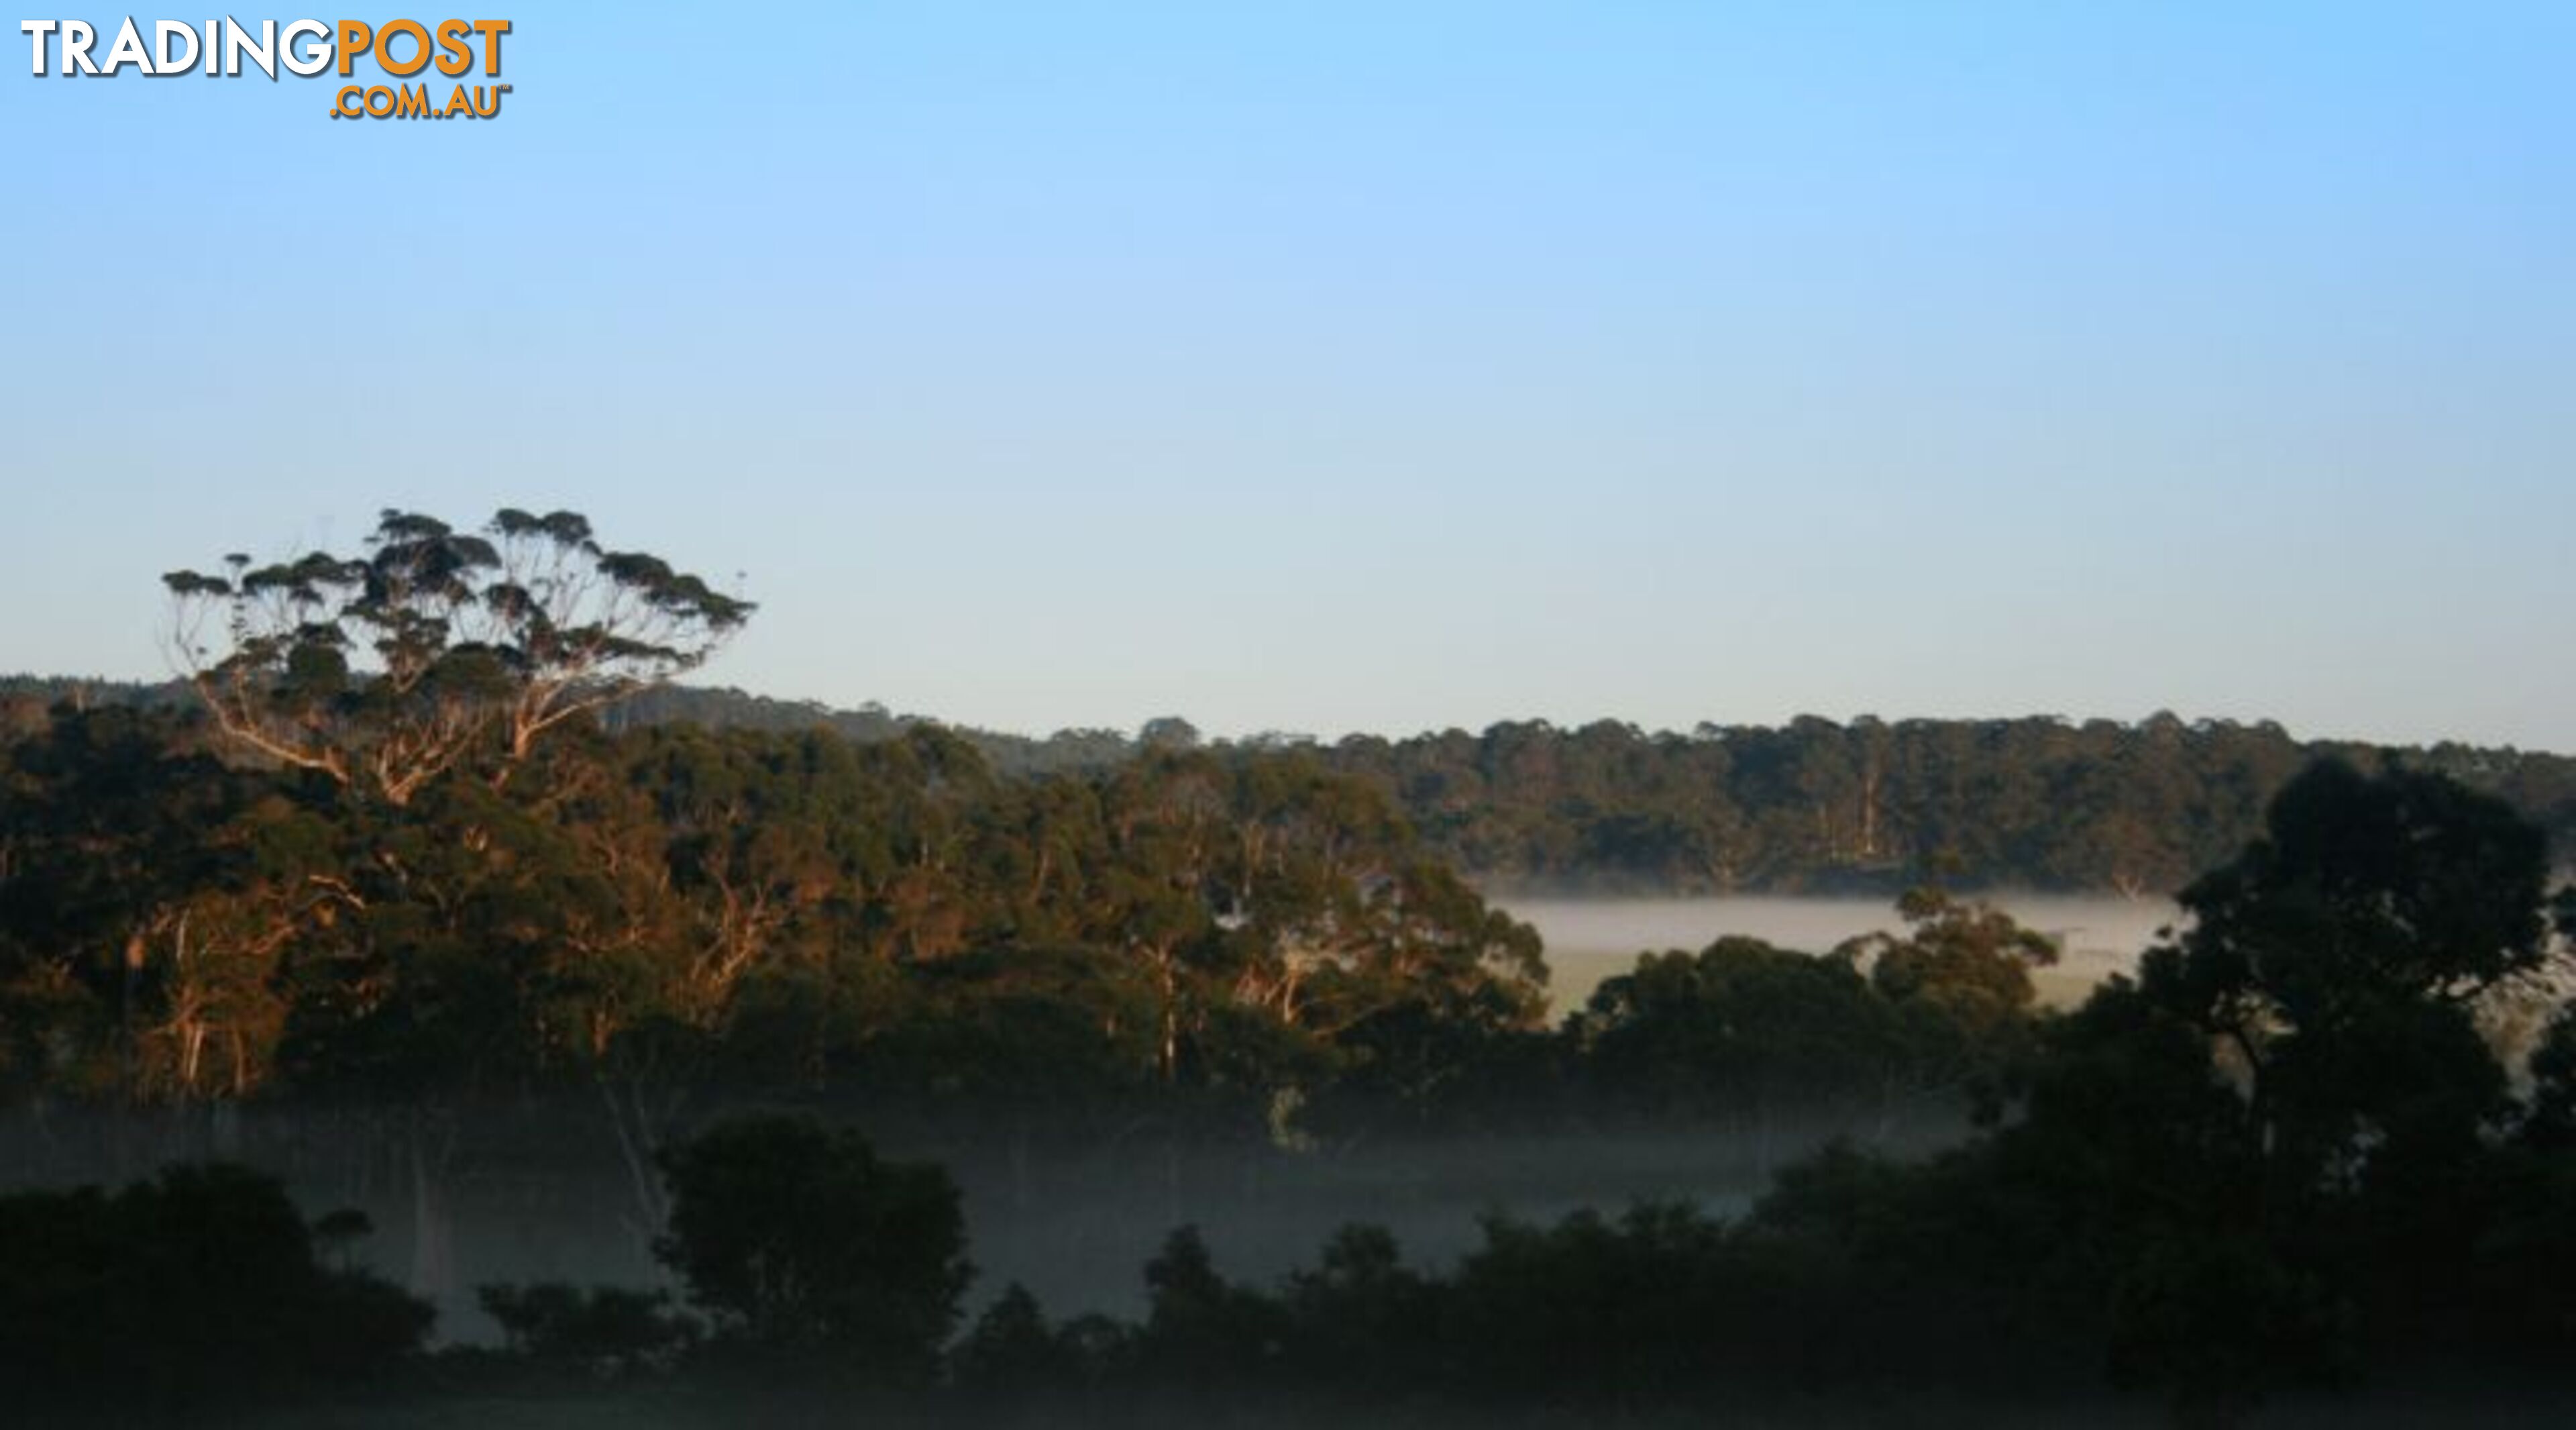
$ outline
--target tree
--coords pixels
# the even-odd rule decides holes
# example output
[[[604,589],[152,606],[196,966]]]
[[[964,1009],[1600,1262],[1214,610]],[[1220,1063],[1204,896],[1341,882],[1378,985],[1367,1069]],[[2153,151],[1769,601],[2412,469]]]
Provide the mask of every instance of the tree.
[[[795,1117],[755,1116],[722,1123],[662,1155],[671,1197],[670,1231],[656,1243],[656,1255],[681,1277],[691,1300],[713,1318],[718,1336],[767,1351],[847,1357],[846,1367],[870,1378],[914,1382],[928,1377],[959,1315],[959,1298],[971,1275],[958,1189],[937,1165],[883,1161],[859,1135]]]
[[[1215,1267],[1204,1238],[1193,1224],[1171,1231],[1157,1255],[1144,1266],[1150,1309],[1138,1340],[1138,1361],[1145,1374],[1177,1384],[1228,1389],[1254,1384],[1270,1370],[1283,1345],[1284,1317],[1276,1300],[1226,1280]]]
[[[2030,971],[2056,963],[2057,947],[2044,935],[2029,929],[1988,904],[1958,901],[1936,888],[1917,888],[1900,897],[1896,908],[1909,927],[1903,936],[1875,933],[1849,942],[1841,952],[1867,964],[1870,982],[1896,1015],[1916,1078],[1930,1085],[1962,1085],[1991,1110],[2000,1077],[2029,1041],[2036,995]]]
[[[1748,1113],[1765,1129],[1784,1103],[1801,1110],[1883,1092],[1897,1052],[1888,1009],[1846,957],[1812,957],[1747,937],[1729,936],[1696,953],[1642,954],[1631,972],[1605,980],[1570,1028],[1586,1049],[1586,1070],[1597,1091],[1638,1110],[1690,1116]]]
[[[227,1017],[263,1000],[265,968],[245,969],[218,925],[234,924],[250,880],[239,833],[245,781],[203,752],[184,722],[173,716],[112,707],[89,711],[59,710],[42,733],[17,741],[0,754],[0,1080],[46,1079],[67,1087],[103,1077],[111,1053],[116,1075],[186,1093],[197,1092],[197,1078],[177,1068],[191,1051],[203,1059],[206,1030],[222,1024],[228,1034],[263,1019]]]
[[[984,1312],[951,1356],[956,1384],[984,1393],[1039,1395],[1078,1387],[1090,1369],[1079,1345],[1062,1330],[1049,1324],[1035,1295],[1014,1281]]]
[[[1439,1361],[1434,1333],[1442,1310],[1435,1284],[1402,1264],[1400,1246],[1391,1231],[1376,1225],[1348,1224],[1332,1233],[1312,1270],[1292,1273],[1284,1290],[1288,1353],[1302,1372],[1345,1386],[1398,1389]]]
[[[703,664],[755,609],[648,554],[605,550],[581,515],[504,509],[478,534],[461,533],[431,516],[386,510],[359,558],[314,551],[294,560],[255,566],[245,554],[225,557],[223,576],[181,569],[162,578],[175,601],[173,652],[200,700],[231,739],[269,759],[405,804],[427,782],[466,760],[496,729],[502,766],[525,759],[535,739],[549,729]]]
[[[2115,1371],[2222,1407],[2281,1380],[2348,1376],[2369,1356],[2398,1353],[2480,1323],[2482,1244],[2498,1230],[2499,1161],[2491,1137],[2510,1107],[2502,1067],[2478,1034],[2471,1004],[2490,990],[2539,973],[2554,956],[2543,935],[2544,839],[2502,803],[2438,776],[2398,769],[2374,776],[2325,760],[2287,782],[2266,813],[2265,833],[2181,895],[2192,926],[2144,959],[2138,983],[2115,979],[2053,1035],[2032,1079],[2026,1121],[2001,1135],[1992,1164],[2014,1200],[2042,1207],[2060,1270],[2031,1280],[2111,1292],[2103,1314]],[[2546,1118],[2553,1050],[2545,1048],[2539,1070]]]
[[[1200,748],[1203,743],[1201,732],[1190,721],[1178,716],[1164,716],[1149,720],[1138,730],[1137,745],[1142,749],[1184,752]]]
[[[2146,991],[2221,1039],[2241,1065],[2252,1115],[2268,1146],[2305,1155],[2318,1175],[2403,1131],[2456,1140],[2500,1109],[2505,1090],[2501,1072],[2475,1035],[2471,1005],[2491,989],[2540,974],[2556,956],[2543,918],[2548,856],[2544,836],[2503,803],[2440,776],[2398,769],[2372,778],[2339,761],[2321,761],[2286,784],[2269,808],[2265,835],[2181,894],[2193,924],[2172,947],[2154,952],[2143,968]]]
[[[315,1256],[313,1233],[276,1180],[244,1167],[215,1163],[177,1166],[121,1190],[20,1191],[0,1200],[0,1356],[0,1384],[10,1387],[13,1415],[52,1404],[123,1424],[142,1401],[201,1415],[207,1402],[291,1395],[319,1387],[378,1385],[421,1348],[434,1308],[363,1272],[326,1267]]]
[[[478,1305],[502,1328],[509,1351],[537,1365],[577,1372],[599,1380],[668,1369],[693,1342],[695,1323],[668,1310],[666,1292],[645,1292],[610,1286],[579,1287],[551,1282],[528,1285],[491,1283],[477,1288]]]

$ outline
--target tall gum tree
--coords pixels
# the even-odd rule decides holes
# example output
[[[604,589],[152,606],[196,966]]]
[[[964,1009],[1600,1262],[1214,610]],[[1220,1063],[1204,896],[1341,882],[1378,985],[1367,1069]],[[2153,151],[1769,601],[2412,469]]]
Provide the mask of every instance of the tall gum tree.
[[[174,601],[172,654],[213,719],[236,745],[401,807],[441,774],[487,756],[497,783],[554,727],[701,666],[755,610],[653,555],[604,549],[586,517],[562,510],[540,516],[513,507],[470,534],[424,514],[385,510],[357,558],[319,552],[261,566],[239,553],[224,558],[221,575],[181,569],[162,578]]]

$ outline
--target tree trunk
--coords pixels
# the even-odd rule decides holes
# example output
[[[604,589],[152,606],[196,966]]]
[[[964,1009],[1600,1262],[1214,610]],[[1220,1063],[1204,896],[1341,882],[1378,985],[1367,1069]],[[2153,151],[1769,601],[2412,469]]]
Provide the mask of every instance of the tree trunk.
[[[410,1121],[410,1148],[413,1233],[412,1266],[408,1287],[416,1294],[440,1302],[454,1289],[454,1270],[450,1220],[442,1183],[455,1146],[452,1127],[443,1138],[435,1136],[427,1113],[415,1111]]]

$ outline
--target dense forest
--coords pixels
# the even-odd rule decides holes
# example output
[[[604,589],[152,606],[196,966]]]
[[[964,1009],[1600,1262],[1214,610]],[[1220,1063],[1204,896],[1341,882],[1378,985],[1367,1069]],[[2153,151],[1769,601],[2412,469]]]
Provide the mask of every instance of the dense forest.
[[[2265,804],[2293,774],[2319,758],[2437,772],[2503,798],[2549,832],[2563,862],[2576,856],[2576,757],[2448,743],[2419,748],[2296,739],[2273,722],[2186,721],[2163,711],[2135,724],[2038,716],[2006,720],[1798,719],[1783,727],[1702,724],[1686,735],[1604,720],[1572,729],[1525,721],[1393,739],[1358,734],[1329,745],[1278,733],[1208,747],[1236,759],[1292,750],[1380,785],[1433,850],[1487,889],[1581,893],[1896,892],[1927,881],[1963,888],[2170,894],[2257,834]],[[784,730],[824,728],[875,740],[924,722],[870,707],[849,713],[718,690],[668,688],[646,693],[614,718]],[[1067,729],[1043,740],[960,730],[1004,773],[1101,769],[1147,747],[1198,747],[1202,738],[1184,719],[1164,718],[1135,733]]]
[[[2186,722],[2161,712],[2137,724],[2035,717],[2010,720],[1796,720],[1784,728],[1702,726],[1690,735],[1654,734],[1606,721],[1567,731],[1526,723],[1392,741],[1348,738],[1326,756],[1334,767],[1383,782],[1432,844],[1490,887],[1675,892],[1872,890],[1891,893],[1928,880],[1960,887],[2170,894],[2259,834],[2265,805],[2296,772],[2318,759],[2437,772],[2502,798],[2550,832],[2563,859],[2576,852],[2576,758],[2454,745],[2404,749],[2294,739],[2273,723]]]
[[[2292,774],[2319,758],[2437,772],[2504,799],[2547,831],[2562,866],[2576,859],[2576,756],[2449,743],[2420,748],[2297,739],[2272,722],[2187,721],[2163,712],[2133,724],[2039,716],[2005,720],[1797,720],[1784,727],[1707,725],[1681,735],[1605,720],[1570,730],[1532,721],[1390,739],[1358,734],[1329,745],[1291,734],[1206,742],[1184,719],[1157,719],[1136,732],[1064,730],[1042,739],[953,726],[868,705],[849,712],[710,687],[656,686],[600,713],[612,731],[671,723],[787,734],[827,731],[867,744],[926,728],[949,728],[1002,777],[1101,773],[1151,749],[1204,749],[1230,762],[1292,752],[1378,785],[1433,853],[1488,890],[1558,893],[1896,893],[1924,881],[1962,888],[2168,895],[2256,834],[2266,802]],[[0,700],[22,727],[58,703],[185,707],[186,687],[23,677],[0,678]]]
[[[487,1283],[478,1302],[504,1344],[429,1354],[432,1309],[355,1261],[365,1216],[307,1217],[264,1172],[186,1164],[116,1190],[32,1188],[0,1197],[0,1387],[104,1416],[397,1384],[431,1396],[550,1384],[952,1395],[986,1407],[1038,1395],[1126,1424],[1139,1398],[1253,1395],[1292,1403],[1657,1405],[1868,1384],[1987,1391],[2103,1377],[2223,1418],[2270,1392],[2461,1367],[2550,1375],[2576,1340],[2576,1022],[2564,991],[2576,898],[2554,886],[2546,815],[2564,829],[2564,761],[2455,750],[2310,752],[2270,728],[1859,723],[1651,738],[1610,726],[1384,742],[1206,744],[1178,722],[1015,768],[973,738],[915,721],[857,738],[822,725],[607,717],[700,664],[751,609],[654,558],[602,549],[577,515],[504,512],[478,534],[390,512],[361,556],[170,574],[194,657],[185,701],[20,698],[0,724],[0,1083],[12,1146],[61,1151],[81,1119],[283,1117],[285,1158],[312,1168],[326,1123],[399,1150],[426,1266],[440,1180],[479,1158],[526,1193],[562,1170],[565,1124],[513,1110],[572,1106],[624,1159],[627,1218],[650,1239],[662,1286]],[[1793,1161],[1737,1216],[1685,1202],[1487,1224],[1452,1265],[1410,1265],[1386,1228],[1350,1226],[1278,1284],[1230,1280],[1187,1228],[1145,1267],[1142,1316],[1057,1319],[1016,1288],[967,1319],[971,1229],[943,1167],[883,1155],[844,1124],[994,1130],[1132,1155],[1195,1140],[1308,1159],[1375,1138],[1648,1127],[1678,1140],[1761,1133],[1786,1116],[1820,1117],[1849,1141]],[[2030,977],[2056,950],[1991,906],[1926,884],[1901,895],[1902,931],[1800,952],[1741,938],[1653,953],[1553,1020],[1538,937],[1485,901],[1477,877],[1774,888],[1921,876],[2173,888],[2188,920],[2069,1013],[2039,1008]],[[1910,1158],[1887,1130],[1932,1118],[1956,1128],[1946,1151]]]

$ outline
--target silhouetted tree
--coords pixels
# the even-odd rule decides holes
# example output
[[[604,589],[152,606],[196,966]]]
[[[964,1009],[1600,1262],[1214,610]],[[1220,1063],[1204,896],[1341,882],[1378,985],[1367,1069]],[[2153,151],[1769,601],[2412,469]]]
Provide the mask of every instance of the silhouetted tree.
[[[509,1352],[535,1365],[601,1381],[670,1370],[696,1338],[695,1323],[670,1311],[667,1293],[605,1286],[582,1288],[559,1283],[485,1285],[476,1289],[478,1304],[502,1328]]]
[[[1235,1389],[1261,1385],[1276,1373],[1284,1347],[1285,1317],[1276,1301],[1254,1290],[1232,1284],[1217,1272],[1203,1237],[1193,1225],[1176,1228],[1143,1270],[1150,1300],[1147,1317],[1136,1338],[1137,1369],[1150,1379],[1173,1385]]]
[[[276,1180],[237,1165],[181,1165],[119,1191],[18,1192],[0,1201],[0,1384],[17,1388],[16,1405],[61,1403],[86,1407],[185,1406],[261,1400],[381,1382],[417,1352],[432,1322],[433,1308],[364,1273],[325,1267],[315,1258],[311,1232]]]
[[[1082,1385],[1093,1371],[1082,1346],[1048,1322],[1035,1295],[1015,1281],[985,1310],[950,1355],[952,1374],[957,1385],[981,1393],[1022,1396],[1061,1392]]]
[[[930,1376],[958,1315],[958,1300],[970,1276],[958,1189],[935,1165],[882,1161],[859,1135],[800,1118],[762,1115],[719,1124],[661,1156],[671,1198],[670,1226],[656,1252],[681,1278],[692,1302],[712,1316],[716,1334],[762,1350],[815,1355],[868,1378],[918,1382]]]

